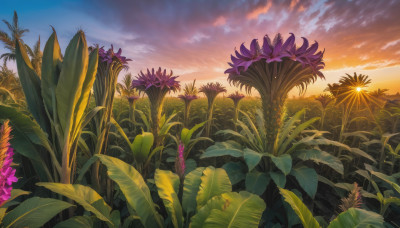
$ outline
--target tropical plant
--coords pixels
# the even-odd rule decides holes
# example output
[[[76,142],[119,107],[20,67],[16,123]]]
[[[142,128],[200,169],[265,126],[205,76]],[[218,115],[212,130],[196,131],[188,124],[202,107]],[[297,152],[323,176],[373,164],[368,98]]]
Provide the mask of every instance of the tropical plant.
[[[121,96],[126,98],[128,100],[129,110],[129,120],[134,123],[135,121],[135,111],[136,103],[139,98],[138,94],[135,89],[131,87],[133,78],[132,77],[131,73],[127,73],[122,80],[122,83],[117,83],[117,88],[116,86],[117,91]]]
[[[241,95],[237,90],[236,92],[229,95],[228,98],[232,99],[232,100],[234,104],[234,114],[233,121],[235,125],[235,129],[236,129],[236,125],[238,118],[239,104],[240,100],[244,98],[245,97],[242,93]]]
[[[348,209],[340,214],[333,220],[330,223],[327,227],[329,228],[352,227],[385,227],[383,224],[384,221],[382,216],[373,212],[362,209],[352,207]],[[311,212],[301,200],[292,192],[288,190],[280,188],[280,192],[284,199],[292,208],[300,219],[302,223],[305,228],[317,228],[321,227],[316,218],[314,218]]]
[[[184,122],[184,127],[189,127],[189,115],[191,103],[194,100],[198,98],[197,96],[198,92],[197,88],[195,86],[196,79],[195,81],[194,79],[193,83],[189,84],[185,84],[184,90],[184,94],[178,96],[185,104],[184,115],[184,119],[183,124]]]
[[[151,71],[147,68],[147,73],[140,72],[136,79],[132,81],[132,87],[138,89],[139,93],[143,92],[148,96],[150,103],[151,125],[151,130],[155,138],[154,143],[156,147],[160,145],[159,132],[161,127],[164,123],[160,123],[162,114],[164,99],[167,93],[179,91],[180,87],[180,83],[176,80],[178,76],[173,76],[172,70],[168,75],[165,68],[162,72],[161,66],[156,72],[153,67]]]
[[[8,68],[6,64],[3,64],[3,66],[0,66],[0,95],[4,104],[8,97],[9,99],[10,97],[13,102],[18,102],[23,96],[23,94],[21,86],[18,78],[15,73],[10,69]]]
[[[324,126],[324,122],[326,114],[327,107],[334,99],[333,97],[327,94],[322,94],[320,95],[314,100],[316,100],[320,103],[321,107],[321,115],[320,126],[320,130],[323,130]]]
[[[26,46],[27,52],[31,59],[32,66],[35,71],[40,78],[41,74],[41,69],[43,53],[42,53],[40,45],[40,35],[32,50],[27,44]]]
[[[221,93],[226,92],[226,88],[223,86],[218,82],[210,82],[212,83],[207,83],[207,84],[200,87],[199,92],[201,92],[205,94],[207,98],[208,103],[207,112],[207,121],[205,129],[206,129],[205,134],[206,137],[210,137],[212,122],[213,118],[213,114],[215,99],[219,93]]]
[[[322,51],[315,53],[318,49],[318,43],[316,42],[309,47],[309,43],[307,39],[303,38],[304,41],[302,47],[296,47],[295,38],[293,34],[284,42],[280,34],[277,34],[272,42],[267,34],[264,38],[264,42],[261,48],[257,40],[253,39],[250,45],[250,50],[242,44],[240,48],[240,53],[235,51],[236,57],[231,56],[232,63],[228,63],[231,67],[224,72],[229,74],[228,81],[234,85],[244,88],[250,93],[252,88],[256,89],[259,93],[261,97],[267,144],[268,146],[267,151],[271,152],[273,150],[275,141],[278,136],[278,132],[281,128],[283,108],[289,92],[293,87],[298,87],[301,92],[305,91],[308,85],[313,82],[318,78],[324,78],[324,76],[320,71],[325,65],[322,59],[324,54]]]
[[[10,51],[1,55],[0,58],[4,58],[4,63],[11,60],[15,60],[16,58],[16,41],[20,39],[24,36],[24,33],[29,32],[29,31],[30,30],[21,28],[18,22],[18,16],[16,12],[15,10],[12,23],[8,22],[9,21],[3,20],[3,21],[6,25],[10,33],[9,35],[8,33],[4,31],[0,31],[0,41],[4,42],[5,48],[6,49]]]

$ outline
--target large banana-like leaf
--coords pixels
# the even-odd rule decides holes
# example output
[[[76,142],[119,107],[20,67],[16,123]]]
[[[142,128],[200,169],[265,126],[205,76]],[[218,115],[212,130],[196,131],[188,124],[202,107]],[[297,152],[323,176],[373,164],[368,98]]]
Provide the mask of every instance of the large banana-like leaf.
[[[257,152],[251,149],[247,148],[246,147],[243,151],[243,156],[246,163],[248,167],[249,172],[253,170],[259,163],[261,160],[263,156],[263,154]]]
[[[178,196],[180,181],[179,176],[175,174],[170,171],[161,170],[157,169],[154,176],[155,183],[157,187],[159,196],[163,201],[165,207],[170,217],[175,228],[183,228],[183,217],[182,208]]]
[[[290,174],[294,176],[299,184],[308,195],[309,195],[313,200],[317,191],[318,183],[318,175],[315,170],[316,169],[305,167],[306,166],[302,166],[293,169]]]
[[[204,167],[199,167],[189,173],[185,176],[183,193],[182,202],[182,206],[184,210],[187,214],[194,212],[195,212],[196,208],[196,198],[201,182],[201,176],[202,176],[205,169]]]
[[[282,154],[284,155],[277,156],[269,155],[272,161],[276,166],[279,169],[286,175],[287,175],[290,173],[292,166],[292,160],[291,156],[287,154]]]
[[[230,180],[225,170],[221,168],[216,169],[210,166],[206,168],[203,172],[203,176],[201,178],[201,182],[198,193],[196,198],[197,204],[197,208],[199,208],[206,204],[208,200],[215,196],[222,194],[222,193],[231,192],[232,188]]]
[[[200,208],[196,214],[191,218],[190,228],[203,228],[206,220],[213,210],[223,210],[224,208],[225,202],[223,198],[219,195],[212,198],[207,202],[207,204]]]
[[[211,146],[207,148],[205,152],[201,156],[201,158],[217,157],[221,156],[228,155],[235,157],[242,157],[243,153],[242,146],[238,143],[232,140],[227,140],[229,141],[222,142],[218,142]]]
[[[85,208],[85,210],[89,211],[96,215],[96,217],[111,224],[112,223],[110,217],[111,207],[107,205],[103,198],[94,190],[87,186],[77,184],[71,185],[73,184],[49,183],[37,183],[38,186],[44,187],[54,192],[64,196],[73,200]]]
[[[135,211],[139,217],[143,225],[150,228],[157,227],[163,227],[163,223],[162,218],[156,210],[148,187],[139,172],[133,167],[124,162],[119,159],[104,155],[99,154],[95,156],[97,156],[103,164],[107,167],[108,171],[107,172],[110,178],[118,184],[128,203]]]
[[[292,208],[298,216],[300,219],[302,223],[305,228],[319,228],[320,226],[316,219],[313,216],[311,212],[301,200],[292,192],[288,190],[281,188],[280,187],[280,192],[284,199]]]
[[[32,228],[41,227],[52,218],[65,209],[71,207],[73,205],[63,201],[47,198],[33,197],[28,199],[23,202],[17,207],[5,215],[3,221],[2,220],[4,228],[15,227],[28,227]]]
[[[152,145],[153,147],[154,138],[153,134],[149,132],[143,132],[142,134],[136,135],[136,136],[133,142],[130,146],[131,146],[131,150],[135,159],[136,163],[142,163],[146,161],[149,155]]]
[[[53,101],[55,101],[55,91],[59,77],[59,74],[61,70],[62,58],[61,50],[58,42],[57,35],[54,29],[52,34],[46,43],[43,53],[42,61],[41,76],[41,94],[43,98],[44,104],[46,107],[48,112],[53,116]]]
[[[245,181],[246,191],[259,195],[262,195],[265,191],[271,179],[271,177],[267,175],[267,174],[263,172],[254,171],[252,172],[247,173]]]
[[[385,227],[383,224],[384,220],[382,216],[378,214],[371,211],[367,211],[362,209],[356,208],[351,208],[344,212],[343,212],[329,224],[328,228],[344,228],[342,227],[351,228],[373,227],[377,228],[381,227]]]
[[[262,214],[266,207],[265,202],[257,195],[243,191],[238,193],[231,192],[222,194],[221,197],[225,202],[224,206],[222,210],[213,210],[211,214],[206,219],[203,227],[213,227],[236,228],[240,228],[244,227],[251,228],[257,228],[259,224]]]
[[[308,150],[298,150],[294,156],[304,161],[309,160],[311,160],[318,164],[321,163],[326,165],[330,167],[336,171],[340,174],[343,174],[344,170],[344,168],[342,162],[336,157],[324,151],[319,150],[315,149],[312,149]]]
[[[49,123],[44,107],[43,100],[41,94],[41,84],[40,79],[33,69],[32,65],[26,52],[25,46],[18,38],[16,41],[16,59],[19,78],[23,89],[29,110],[32,114],[35,119],[39,124],[44,131],[49,132]]]
[[[58,83],[56,87],[57,112],[62,129],[69,132],[64,132],[69,135],[74,121],[79,121],[79,119],[75,119],[74,114],[78,101],[81,97],[83,86],[88,69],[89,58],[88,55],[88,49],[85,36],[82,30],[77,32],[77,33],[70,42],[66,49]]]
[[[89,228],[93,227],[93,221],[91,217],[87,216],[76,216],[61,222],[55,225],[54,228]]]

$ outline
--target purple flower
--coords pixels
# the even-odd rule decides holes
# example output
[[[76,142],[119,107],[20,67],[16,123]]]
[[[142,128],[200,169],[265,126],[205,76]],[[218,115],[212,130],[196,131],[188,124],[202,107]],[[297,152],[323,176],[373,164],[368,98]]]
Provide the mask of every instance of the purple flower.
[[[180,83],[175,79],[179,76],[172,76],[173,74],[172,69],[168,75],[166,69],[162,70],[160,66],[159,68],[156,72],[153,67],[152,70],[147,69],[147,73],[143,73],[141,70],[140,74],[135,78],[137,79],[132,81],[132,87],[135,88],[140,91],[144,92],[150,89],[151,88],[159,88],[163,90],[164,89],[168,90],[168,92],[172,91],[175,92],[179,90],[180,88]]]
[[[131,103],[139,99],[141,97],[137,96],[126,96],[126,97],[129,103],[130,102]]]
[[[184,146],[181,142],[178,147],[178,155],[175,162],[175,170],[179,177],[182,179],[184,178],[185,170],[184,150]]]
[[[3,125],[0,130],[0,207],[9,199],[11,195],[12,185],[13,182],[17,182],[19,180],[15,176],[15,172],[16,170],[11,167],[12,160],[14,155],[13,150],[10,146],[9,142],[10,138],[11,126],[10,128],[8,124],[7,120]]]
[[[228,98],[232,99],[235,104],[239,102],[239,101],[245,97],[242,93],[241,95],[237,90],[236,92],[229,95]]]
[[[124,67],[126,68],[127,66],[127,62],[129,61],[133,61],[130,59],[128,59],[120,54],[122,54],[122,50],[120,47],[117,53],[114,53],[113,46],[112,44],[111,47],[108,51],[104,51],[104,47],[101,47],[99,50],[99,58],[100,62],[107,62],[105,63],[110,64],[114,61],[119,63]]]
[[[207,83],[207,84],[200,87],[199,92],[203,92],[209,99],[210,97],[215,98],[219,93],[223,92],[226,92],[226,88],[219,83],[217,82],[215,83]]]
[[[294,34],[291,32],[291,36],[284,42],[280,34],[277,35],[272,42],[268,35],[264,36],[262,48],[258,43],[257,39],[253,39],[250,45],[250,49],[248,49],[242,44],[240,48],[240,53],[235,50],[235,56],[231,55],[231,63],[228,63],[231,67],[224,72],[233,75],[238,75],[243,71],[247,71],[250,66],[255,62],[260,61],[264,61],[268,63],[275,62],[280,62],[287,58],[293,61],[300,62],[304,68],[309,67],[312,69],[313,73],[323,78],[323,75],[320,71],[325,65],[322,59],[324,52],[322,51],[317,52],[318,48],[318,43],[316,42],[310,46],[308,40],[303,37],[303,43],[301,47],[296,47]]]
[[[198,98],[197,95],[194,95],[187,94],[183,95],[180,95],[177,97],[186,102],[191,102],[191,101],[196,99]]]

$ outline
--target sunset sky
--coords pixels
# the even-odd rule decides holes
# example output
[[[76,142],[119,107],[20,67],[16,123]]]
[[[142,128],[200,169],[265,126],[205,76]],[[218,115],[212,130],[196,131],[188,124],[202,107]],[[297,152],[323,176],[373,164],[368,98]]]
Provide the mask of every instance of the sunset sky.
[[[55,1],[51,0],[41,1],[1,0],[0,19],[12,20],[14,10],[18,12],[20,26],[30,30],[23,39],[28,44],[33,46],[40,34],[43,49],[45,40],[51,35],[50,24],[56,29],[63,51],[77,29],[84,29],[89,45],[99,44],[108,48],[112,44],[117,48],[123,48],[123,54],[133,60],[128,71],[135,75],[141,70],[159,66],[173,70],[175,75],[180,75],[180,80],[185,83],[196,78],[199,85],[212,81],[218,81],[228,86],[224,72],[235,48],[244,42],[247,47],[253,38],[257,38],[261,41],[265,33],[272,37],[279,32],[286,38],[291,31],[297,36],[296,43],[301,46],[301,36],[319,42],[321,49],[325,48],[325,57],[326,67],[323,71],[327,80],[319,80],[308,88],[307,95],[322,93],[328,83],[336,82],[346,73],[352,74],[355,72],[369,75],[372,80],[370,89],[387,88],[392,93],[400,92],[400,0],[354,0],[350,1],[340,0],[325,1],[311,0],[264,1],[202,0],[176,0],[172,1],[152,0],[147,1],[105,0],[68,0]],[[0,29],[8,31],[4,23],[0,23]],[[0,45],[0,54],[4,53],[3,45]],[[15,68],[15,64],[9,63],[10,67]],[[292,95],[296,95],[297,91],[292,91]],[[236,90],[230,86],[229,91]]]

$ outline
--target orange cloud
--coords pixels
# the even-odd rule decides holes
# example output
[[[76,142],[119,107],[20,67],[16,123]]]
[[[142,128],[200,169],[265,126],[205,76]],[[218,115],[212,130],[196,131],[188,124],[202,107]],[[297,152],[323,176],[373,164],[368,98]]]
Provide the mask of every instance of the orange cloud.
[[[268,1],[266,5],[258,8],[256,8],[252,11],[247,14],[247,19],[253,20],[251,19],[257,19],[260,14],[264,14],[267,13],[272,6],[272,1]]]

